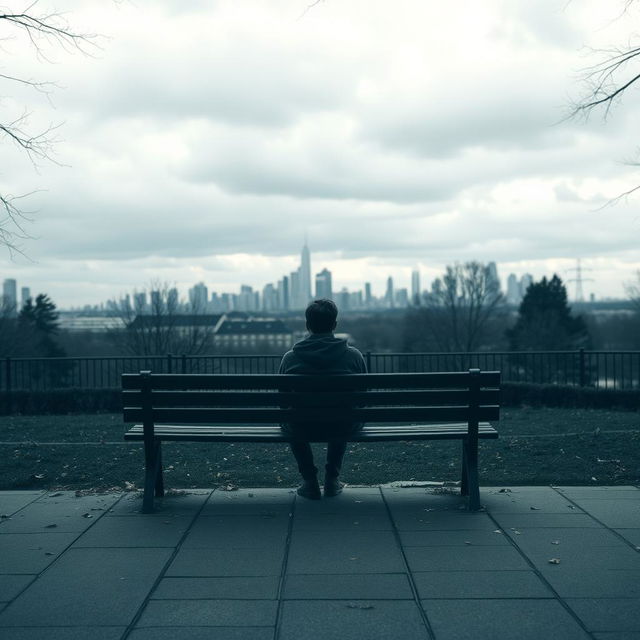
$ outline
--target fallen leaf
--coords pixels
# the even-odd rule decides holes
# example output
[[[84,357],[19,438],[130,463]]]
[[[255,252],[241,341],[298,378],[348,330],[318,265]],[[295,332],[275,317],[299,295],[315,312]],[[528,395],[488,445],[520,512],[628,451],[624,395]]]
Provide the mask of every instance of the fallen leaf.
[[[83,515],[82,513],[82,517],[87,518],[93,518],[93,515],[92,515],[88,513],[84,513]]]
[[[551,544],[554,545],[559,545],[560,543],[560,541],[559,540],[558,540],[551,541]]]
[[[374,605],[365,605],[351,604],[347,604],[346,607],[351,609],[355,609],[368,610],[374,609]]]
[[[64,494],[61,492],[54,492],[56,493],[50,494],[46,497],[52,498],[61,496]]]
[[[548,563],[558,565],[556,564],[560,564],[560,559],[556,558],[552,558],[548,560]]]
[[[471,545],[472,543],[469,541],[468,541],[463,542],[467,545]]]
[[[516,535],[521,535],[521,532],[517,530],[515,530],[512,532]]]
[[[497,534],[501,534],[504,532],[498,529],[495,530],[493,532]]]
[[[45,552],[46,557],[47,556],[51,556],[55,555],[54,553],[50,552]]]
[[[50,524],[48,525],[47,525],[43,528],[55,528],[59,525],[55,524]]]
[[[532,506],[531,505],[530,510],[540,510],[540,508]]]
[[[499,490],[499,493],[511,493],[512,491],[511,489],[507,488],[503,488]]]

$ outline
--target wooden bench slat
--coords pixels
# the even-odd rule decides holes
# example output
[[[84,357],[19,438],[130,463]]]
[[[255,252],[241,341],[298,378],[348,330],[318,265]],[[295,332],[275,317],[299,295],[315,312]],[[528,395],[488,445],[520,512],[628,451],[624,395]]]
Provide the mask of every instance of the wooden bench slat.
[[[467,406],[470,399],[469,390],[417,390],[327,392],[229,391],[174,391],[152,390],[152,405],[160,408],[215,407],[270,407],[289,406],[293,407],[364,406],[368,407],[413,405],[430,406]],[[480,389],[479,405],[498,405],[500,400],[500,392],[496,389]],[[138,390],[123,391],[123,406],[131,408],[142,406],[142,392]]]
[[[286,442],[290,440],[277,425],[255,428],[244,428],[228,426],[214,426],[195,428],[191,426],[169,425],[158,425],[155,430],[157,438],[169,441],[191,440],[202,441],[252,441],[256,442],[277,441]],[[437,424],[413,425],[409,428],[398,427],[388,428],[380,428],[380,426],[367,425],[359,432],[347,439],[352,442],[377,440],[432,439],[463,439],[467,433],[467,423],[441,425]],[[489,423],[480,423],[478,436],[482,439],[498,438],[498,433]],[[124,439],[138,441],[143,439],[143,425],[136,425],[126,432]],[[321,439],[312,439],[311,441],[324,441]]]
[[[382,422],[401,421],[414,422],[426,420],[435,421],[466,421],[471,417],[469,407],[400,407],[386,408],[371,408],[344,409],[336,408],[318,408],[312,412],[303,410],[271,408],[155,408],[151,411],[154,423],[184,423],[193,424],[230,422],[235,423],[248,422],[252,423],[309,422],[319,423],[324,422]],[[499,406],[486,406],[479,408],[476,414],[478,421],[499,420]],[[123,410],[124,422],[137,422],[143,420],[143,410],[139,408],[127,408]]]
[[[152,388],[156,389],[177,390],[200,389],[206,390],[223,389],[278,389],[296,391],[313,390],[321,387],[328,390],[403,389],[418,389],[467,388],[470,374],[466,372],[440,373],[372,374],[358,374],[323,376],[318,375],[242,374],[151,374]],[[480,386],[496,388],[500,383],[500,372],[480,372]],[[142,379],[141,374],[122,374],[123,389],[141,389]]]

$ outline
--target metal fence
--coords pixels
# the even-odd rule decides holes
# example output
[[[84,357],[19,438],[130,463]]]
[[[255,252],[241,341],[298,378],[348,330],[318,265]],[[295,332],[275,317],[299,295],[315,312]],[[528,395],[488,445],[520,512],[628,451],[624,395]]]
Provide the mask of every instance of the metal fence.
[[[438,353],[365,353],[369,372],[405,372],[458,371],[474,367],[484,370],[501,370],[503,381],[581,386],[610,389],[640,389],[640,351],[578,351]],[[187,356],[166,355],[143,357],[29,358],[7,358],[0,362],[0,391],[42,391],[58,389],[116,389],[120,387],[120,377],[122,373],[150,370],[157,373],[276,373],[281,359],[280,355],[233,355]]]

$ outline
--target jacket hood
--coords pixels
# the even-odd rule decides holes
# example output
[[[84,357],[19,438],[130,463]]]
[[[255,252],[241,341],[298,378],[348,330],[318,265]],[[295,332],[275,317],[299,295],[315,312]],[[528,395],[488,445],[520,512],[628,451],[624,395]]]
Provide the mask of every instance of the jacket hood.
[[[306,338],[293,346],[294,353],[304,362],[316,368],[329,368],[342,358],[347,351],[348,348],[346,339],[337,338],[332,334],[311,334]]]

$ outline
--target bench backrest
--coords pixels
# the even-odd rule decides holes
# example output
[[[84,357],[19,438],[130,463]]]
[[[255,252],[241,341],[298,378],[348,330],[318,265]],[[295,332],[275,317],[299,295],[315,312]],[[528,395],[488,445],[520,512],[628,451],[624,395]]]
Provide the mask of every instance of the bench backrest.
[[[273,374],[257,375],[235,374],[154,374],[148,372],[122,375],[124,421],[163,424],[270,424],[286,422],[458,422],[473,422],[499,420],[499,398],[500,372],[482,372],[473,368],[467,372],[451,373],[400,373],[390,374],[312,375]]]

